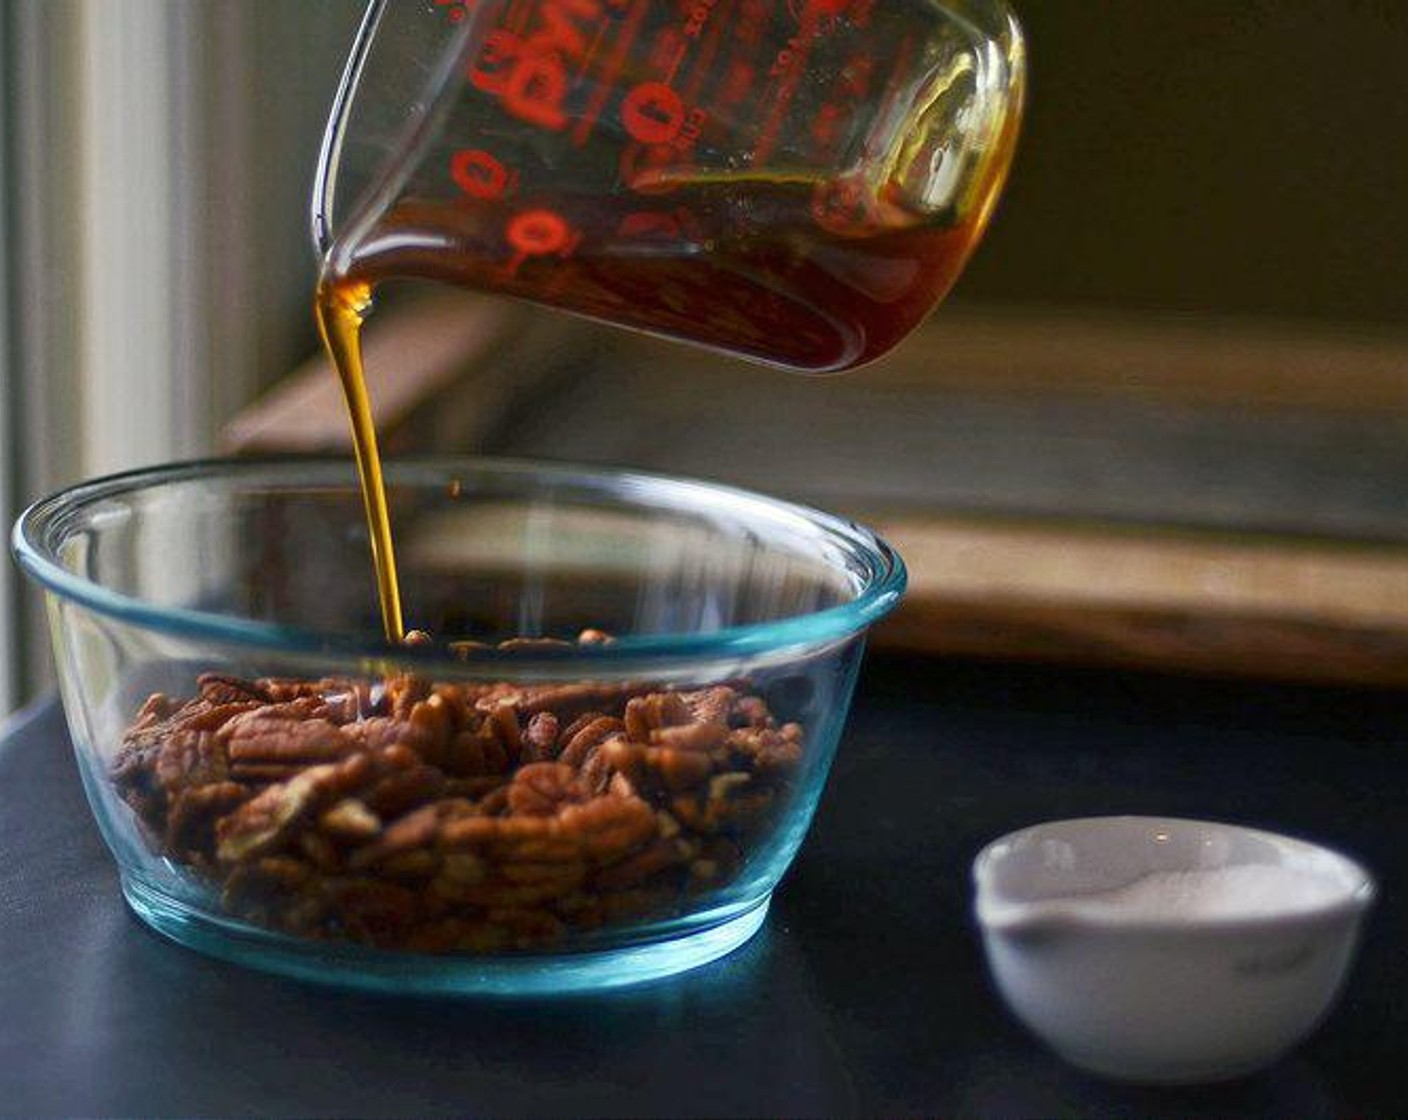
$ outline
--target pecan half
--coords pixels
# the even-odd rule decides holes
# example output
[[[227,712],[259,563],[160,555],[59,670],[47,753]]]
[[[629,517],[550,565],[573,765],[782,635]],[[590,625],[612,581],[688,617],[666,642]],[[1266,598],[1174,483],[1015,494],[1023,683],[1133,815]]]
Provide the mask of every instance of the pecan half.
[[[229,760],[229,772],[234,779],[249,782],[275,782],[290,778],[309,767],[337,761],[358,749],[357,744],[342,734],[336,726],[324,718],[303,715],[310,710],[303,700],[245,712],[230,720],[222,729]]]
[[[285,782],[270,786],[219,821],[216,830],[218,859],[229,865],[274,851],[295,832],[308,815],[364,785],[374,769],[374,764],[367,754],[357,754],[342,762],[309,767]]]
[[[538,762],[521,767],[514,775],[508,791],[508,808],[511,813],[538,816],[556,815],[564,805],[586,800],[590,794],[580,781],[578,773],[566,764],[554,762]]]

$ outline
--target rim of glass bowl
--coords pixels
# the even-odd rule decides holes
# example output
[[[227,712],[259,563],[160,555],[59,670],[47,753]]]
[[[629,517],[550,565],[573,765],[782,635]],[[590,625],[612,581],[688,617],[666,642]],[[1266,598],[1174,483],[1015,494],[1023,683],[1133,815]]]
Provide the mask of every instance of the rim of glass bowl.
[[[389,485],[420,472],[469,473],[503,479],[532,477],[548,483],[606,495],[619,502],[649,494],[661,508],[694,511],[722,509],[795,530],[805,528],[842,547],[864,580],[854,600],[819,611],[696,634],[623,636],[608,644],[545,650],[475,650],[467,657],[452,655],[441,647],[396,647],[363,639],[187,608],[163,607],[110,590],[67,570],[55,559],[57,546],[77,515],[98,501],[157,485],[217,476],[224,478],[292,471],[302,472],[270,483],[355,483],[355,467],[351,457],[298,455],[199,460],[139,468],[79,483],[34,502],[15,521],[11,545],[18,564],[47,591],[124,622],[186,637],[277,648],[281,652],[361,657],[380,656],[394,649],[397,660],[455,665],[496,664],[518,667],[583,659],[602,664],[761,654],[789,647],[818,645],[855,634],[891,612],[907,587],[907,569],[897,552],[873,531],[845,518],[741,488],[703,480],[633,470],[492,457],[402,456],[383,463]]]

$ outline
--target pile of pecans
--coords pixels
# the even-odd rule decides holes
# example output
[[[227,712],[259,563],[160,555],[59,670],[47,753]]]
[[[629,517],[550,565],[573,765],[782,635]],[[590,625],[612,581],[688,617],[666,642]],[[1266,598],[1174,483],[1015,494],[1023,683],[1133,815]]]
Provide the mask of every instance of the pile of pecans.
[[[793,722],[779,725],[761,697],[724,685],[689,691],[628,684],[439,684],[410,674],[381,681],[241,679],[207,673],[191,699],[150,696],[125,736],[113,767],[115,787],[145,825],[159,853],[212,879],[228,912],[253,923],[303,937],[349,940],[383,948],[429,953],[488,952],[558,946],[571,934],[678,914],[696,894],[721,888],[736,874],[755,839],[769,831],[803,756],[803,729]]]

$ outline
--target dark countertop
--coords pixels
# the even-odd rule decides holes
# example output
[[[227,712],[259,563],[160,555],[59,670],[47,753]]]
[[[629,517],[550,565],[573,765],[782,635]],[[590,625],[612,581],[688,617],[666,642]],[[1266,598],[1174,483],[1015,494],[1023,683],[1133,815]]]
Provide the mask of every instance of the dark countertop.
[[[342,993],[245,971],[164,942],[124,910],[113,868],[86,810],[57,705],[45,702],[9,722],[0,743],[0,1113],[18,1115],[415,1115],[438,1114],[1109,1116],[1312,1117],[1401,1113],[1408,1095],[1408,962],[1403,951],[1408,885],[1408,765],[1401,753],[1408,697],[1400,693],[1320,690],[1026,667],[876,659],[870,664],[818,818],[761,934],[729,958],[677,979],[606,996],[553,1001],[415,1000]],[[1274,1068],[1239,1083],[1194,1090],[1140,1090],[1091,1080],[1048,1054],[1003,1012],[990,988],[969,916],[968,862],[986,840],[1039,819],[1107,812],[1143,812],[1234,820],[1325,841],[1361,859],[1378,875],[1381,894],[1345,997],[1314,1038]]]

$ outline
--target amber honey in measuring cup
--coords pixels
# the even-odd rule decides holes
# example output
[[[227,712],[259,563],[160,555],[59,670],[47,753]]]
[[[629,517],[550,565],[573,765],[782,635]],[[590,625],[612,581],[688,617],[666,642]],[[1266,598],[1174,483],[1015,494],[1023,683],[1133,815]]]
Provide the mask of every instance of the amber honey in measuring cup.
[[[376,285],[395,277],[429,279],[502,294],[790,369],[813,373],[847,370],[884,355],[914,329],[952,286],[989,218],[1012,157],[1024,87],[1024,48],[1019,28],[1003,0],[371,0],[357,39],[327,129],[314,196],[314,234],[321,257],[320,320],[347,389],[372,524],[388,637],[401,634],[390,538],[357,347],[358,330]]]
[[[411,275],[502,293],[806,372],[844,370],[883,355],[917,325],[952,284],[981,232],[1010,162],[1022,97],[1024,52],[1016,24],[1000,0],[453,0],[374,0],[367,13],[330,124],[315,203],[316,234],[330,284],[363,290],[390,276]]]

